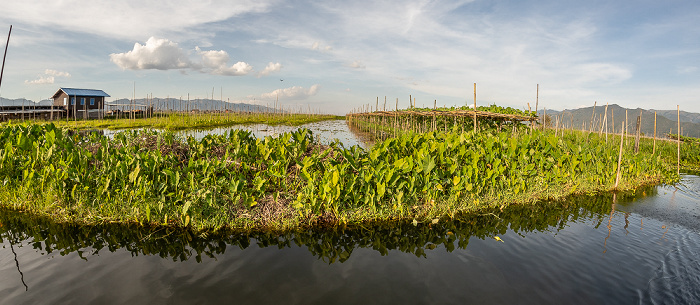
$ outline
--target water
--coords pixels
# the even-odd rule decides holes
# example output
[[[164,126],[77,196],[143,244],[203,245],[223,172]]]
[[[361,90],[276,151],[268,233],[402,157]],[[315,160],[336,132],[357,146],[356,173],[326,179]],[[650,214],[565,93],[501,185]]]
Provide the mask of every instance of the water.
[[[184,231],[113,225],[86,227],[57,224],[9,211],[0,211],[0,296],[0,304],[191,303],[281,304],[451,304],[460,303],[518,304],[700,304],[700,233],[698,222],[700,211],[700,176],[685,175],[680,187],[663,186],[646,189],[631,197],[615,199],[611,196],[581,197],[562,202],[513,207],[431,224],[391,224],[275,235],[271,234],[196,236]]]
[[[305,128],[309,129],[321,144],[328,144],[337,140],[347,147],[358,145],[364,148],[368,148],[372,143],[366,135],[350,128],[345,120],[330,120],[326,121],[305,124],[298,126],[294,126],[258,124],[237,125],[229,127],[209,129],[210,130],[182,130],[175,133],[184,137],[192,136],[196,139],[201,139],[207,135],[211,134],[220,135],[226,135],[230,130],[237,129],[249,130],[258,138],[269,136],[275,137],[281,134],[290,132],[300,128]],[[107,136],[111,136],[119,131],[106,129],[101,132]]]

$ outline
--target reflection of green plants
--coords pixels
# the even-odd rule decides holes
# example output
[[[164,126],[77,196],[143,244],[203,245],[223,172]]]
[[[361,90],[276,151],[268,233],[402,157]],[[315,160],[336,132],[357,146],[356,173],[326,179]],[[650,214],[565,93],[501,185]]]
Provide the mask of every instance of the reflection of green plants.
[[[163,258],[182,261],[192,259],[201,262],[203,256],[214,258],[225,253],[227,247],[246,249],[253,243],[263,247],[287,248],[295,246],[306,247],[311,254],[329,263],[346,261],[357,247],[371,249],[385,255],[391,250],[397,250],[423,257],[430,255],[429,251],[440,247],[450,252],[456,249],[466,249],[472,236],[482,239],[504,234],[509,228],[519,234],[536,231],[559,231],[572,222],[582,221],[600,224],[608,219],[612,207],[610,195],[592,197],[581,197],[561,202],[541,202],[529,205],[514,205],[504,209],[496,208],[486,209],[477,214],[460,214],[449,220],[430,221],[426,223],[395,222],[327,229],[318,229],[276,234],[264,232],[244,234],[233,234],[227,231],[198,233],[179,228],[130,224],[74,225],[57,223],[47,219],[0,208],[0,239],[14,244],[31,242],[31,246],[48,254],[58,252],[62,255],[75,253],[85,259],[90,259],[88,255],[96,255],[105,250],[112,251],[123,249],[137,255],[157,255]],[[655,189],[646,189],[639,194],[652,195]],[[625,200],[618,195],[618,203]]]

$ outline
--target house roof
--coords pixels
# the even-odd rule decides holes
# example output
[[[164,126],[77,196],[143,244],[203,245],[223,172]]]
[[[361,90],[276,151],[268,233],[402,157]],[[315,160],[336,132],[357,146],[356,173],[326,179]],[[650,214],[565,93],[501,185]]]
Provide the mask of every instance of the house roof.
[[[111,96],[101,90],[91,89],[66,88],[60,88],[53,96],[53,98],[57,97],[62,92],[63,92],[70,96],[86,96],[105,97],[109,97]]]

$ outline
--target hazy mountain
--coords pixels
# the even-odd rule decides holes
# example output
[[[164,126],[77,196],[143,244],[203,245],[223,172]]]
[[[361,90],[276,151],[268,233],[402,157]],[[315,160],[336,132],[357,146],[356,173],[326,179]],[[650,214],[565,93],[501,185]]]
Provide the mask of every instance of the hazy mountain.
[[[54,101],[49,99],[48,99],[37,102],[22,98],[16,99],[12,99],[0,98],[0,106],[22,106],[24,105],[25,107],[37,105],[50,105]]]
[[[218,100],[204,99],[199,99],[187,101],[176,98],[160,98],[146,99],[142,98],[134,100],[134,104],[144,106],[153,106],[155,110],[162,110],[185,111],[189,110],[208,111],[218,111],[227,110],[235,112],[241,111],[264,112],[271,112],[276,111],[272,108],[266,106],[241,103],[230,103]],[[131,103],[131,99],[119,99],[107,103],[108,110],[111,104],[111,108],[124,107],[129,110]]]
[[[626,112],[627,114],[627,127],[629,132],[633,133],[636,127],[636,119],[641,113],[641,132],[646,135],[653,136],[654,128],[654,110],[644,110],[639,108],[633,109],[624,108],[616,104],[608,105],[607,114],[607,119],[608,131],[612,131],[614,119],[615,132],[619,132],[625,119]],[[605,105],[595,107],[595,115],[593,112],[593,106],[578,109],[558,111],[546,110],[547,114],[552,117],[554,123],[557,116],[568,128],[573,123],[574,129],[584,129],[589,130],[592,120],[596,131],[600,131],[601,123],[605,117]],[[670,111],[662,111],[656,110],[657,114],[656,120],[657,132],[657,136],[664,136],[670,132],[674,134],[677,134],[676,110]],[[700,113],[681,112],[681,127],[683,135],[695,137],[700,137]],[[543,115],[544,110],[539,110],[538,115]]]
[[[688,112],[684,111],[680,111],[680,118],[681,122],[685,122],[700,123],[700,114],[696,113]],[[673,121],[677,121],[678,115],[678,110],[653,110],[653,109],[649,111],[656,111],[658,115],[663,116]]]

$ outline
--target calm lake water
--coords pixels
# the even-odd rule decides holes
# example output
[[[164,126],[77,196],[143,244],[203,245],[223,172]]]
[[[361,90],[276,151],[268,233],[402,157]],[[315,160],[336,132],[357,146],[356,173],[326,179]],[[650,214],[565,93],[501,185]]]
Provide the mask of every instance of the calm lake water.
[[[209,134],[226,135],[231,129],[242,129],[251,131],[258,138],[269,136],[275,137],[282,133],[290,132],[300,128],[305,128],[309,129],[321,144],[328,144],[336,140],[342,143],[347,147],[358,145],[366,149],[371,144],[370,137],[350,128],[345,120],[329,120],[320,122],[306,124],[298,126],[292,126],[259,124],[237,125],[229,127],[209,129],[210,130],[185,130],[176,132],[178,135],[186,137],[191,136],[199,140]],[[105,135],[110,136],[120,131],[106,129],[102,131]]]
[[[429,223],[405,223],[282,234],[233,234],[198,236],[185,231],[117,225],[87,227],[58,224],[12,211],[0,210],[0,304],[200,304],[223,303],[248,304],[647,304],[700,304],[700,176],[685,175],[678,185],[647,188],[626,197],[609,195],[572,198],[566,201],[513,207]]]

